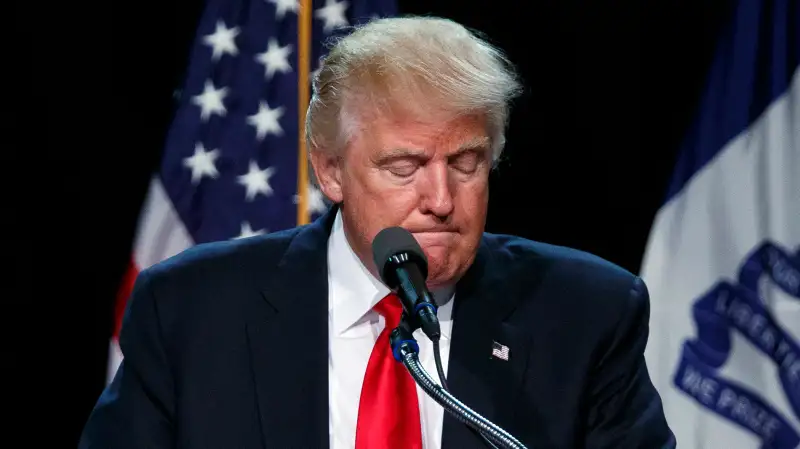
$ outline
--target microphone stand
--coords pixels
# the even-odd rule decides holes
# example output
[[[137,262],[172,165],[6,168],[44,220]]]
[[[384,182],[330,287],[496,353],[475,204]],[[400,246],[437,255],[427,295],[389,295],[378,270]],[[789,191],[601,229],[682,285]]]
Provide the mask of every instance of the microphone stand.
[[[419,346],[412,333],[420,326],[414,322],[419,320],[410,320],[406,313],[403,313],[400,323],[390,334],[390,342],[395,359],[404,365],[418,385],[450,414],[473,429],[481,433],[483,437],[492,441],[507,449],[527,449],[524,445],[500,427],[480,415],[461,402],[435,381],[425,370],[419,360]]]

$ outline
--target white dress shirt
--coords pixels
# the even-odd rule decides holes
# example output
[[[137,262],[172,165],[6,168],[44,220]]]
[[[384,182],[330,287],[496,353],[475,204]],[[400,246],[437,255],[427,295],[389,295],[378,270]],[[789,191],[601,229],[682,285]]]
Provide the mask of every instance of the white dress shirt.
[[[354,448],[360,395],[363,381],[370,354],[377,339],[384,326],[383,317],[370,309],[391,291],[370,273],[350,247],[345,237],[340,211],[335,220],[328,244],[329,323],[329,429],[331,449],[350,449]],[[417,385],[423,444],[424,449],[440,449],[444,410]],[[443,367],[447,373],[451,330],[452,294],[433,292],[439,306],[438,313],[442,333],[440,344]],[[413,334],[419,344],[421,362],[428,373],[438,381],[431,341],[419,329]],[[441,304],[439,298],[447,298]]]

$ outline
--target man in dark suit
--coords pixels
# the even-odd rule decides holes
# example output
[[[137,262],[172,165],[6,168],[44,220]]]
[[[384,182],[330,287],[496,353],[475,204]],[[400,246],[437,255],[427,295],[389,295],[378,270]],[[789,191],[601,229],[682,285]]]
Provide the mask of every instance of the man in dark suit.
[[[648,293],[642,280],[603,259],[578,251],[514,237],[483,233],[488,201],[488,175],[503,146],[509,103],[520,87],[500,52],[455,23],[437,18],[380,19],[354,31],[331,50],[316,78],[306,126],[311,161],[320,189],[336,206],[311,225],[248,239],[199,245],[140,273],[124,319],[119,342],[124,358],[115,378],[100,398],[83,432],[80,448],[465,448],[489,447],[484,440],[426,396],[388,350],[387,332],[396,325],[400,308],[396,296],[379,280],[371,252],[371,241],[383,228],[400,225],[411,232],[429,259],[427,283],[436,300],[442,329],[441,350],[449,391],[468,406],[509,432],[529,448],[675,448],[675,443],[643,359],[648,332]],[[430,341],[417,330],[421,361],[428,372],[435,372]]]

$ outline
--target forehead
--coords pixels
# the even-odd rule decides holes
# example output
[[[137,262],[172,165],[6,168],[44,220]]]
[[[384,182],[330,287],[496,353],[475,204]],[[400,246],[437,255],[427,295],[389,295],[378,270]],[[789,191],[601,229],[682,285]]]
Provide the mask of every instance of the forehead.
[[[489,149],[491,143],[484,114],[463,114],[455,117],[428,118],[421,120],[410,116],[400,117],[374,116],[366,124],[359,147],[372,153],[394,152],[400,150],[411,150],[431,155],[440,153],[447,154],[464,150],[481,149]]]

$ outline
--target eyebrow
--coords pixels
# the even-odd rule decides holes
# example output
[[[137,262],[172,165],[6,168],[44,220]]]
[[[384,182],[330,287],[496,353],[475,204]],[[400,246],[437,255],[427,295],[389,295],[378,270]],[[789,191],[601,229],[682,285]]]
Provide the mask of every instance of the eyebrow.
[[[419,157],[424,155],[424,150],[420,149],[416,149],[401,147],[395,148],[386,149],[380,153],[379,159],[383,161],[397,158],[410,157]]]
[[[472,139],[460,145],[455,154],[461,153],[466,151],[477,150],[487,150],[490,146],[490,141],[489,137],[485,136],[481,136]]]

